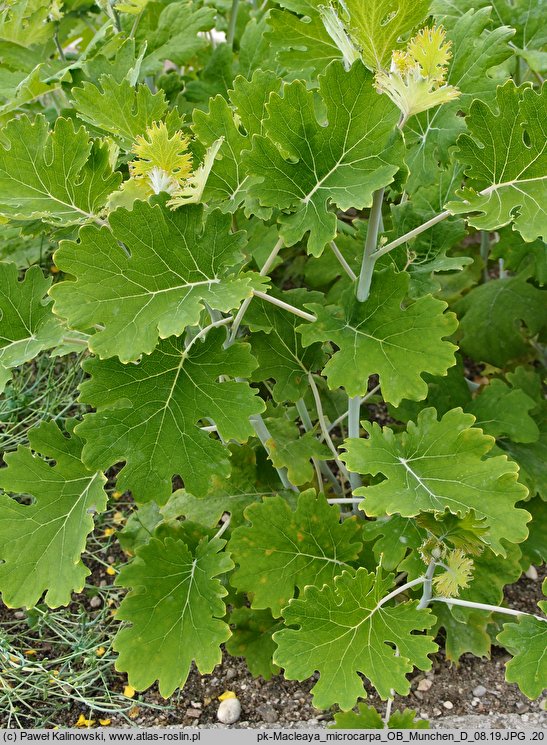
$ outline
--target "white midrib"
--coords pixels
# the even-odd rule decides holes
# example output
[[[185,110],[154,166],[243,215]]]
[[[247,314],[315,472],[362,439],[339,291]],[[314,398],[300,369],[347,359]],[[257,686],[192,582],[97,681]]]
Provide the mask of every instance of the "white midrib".
[[[413,471],[408,465],[407,460],[398,456],[398,460],[405,469],[418,483],[422,489],[424,489],[431,498],[435,500],[439,500],[441,498],[433,492],[425,483],[418,474]]]

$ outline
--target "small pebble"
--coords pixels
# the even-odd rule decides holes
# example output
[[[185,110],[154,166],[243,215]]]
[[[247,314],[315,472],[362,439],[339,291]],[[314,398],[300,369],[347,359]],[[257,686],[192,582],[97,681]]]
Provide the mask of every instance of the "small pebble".
[[[479,698],[484,696],[487,692],[486,688],[484,686],[480,685],[476,687],[475,687],[472,692],[474,697],[475,697]]]
[[[452,702],[447,700],[443,702],[443,707],[448,710],[452,710],[454,705],[453,704]]]
[[[21,620],[25,619],[26,617],[26,613],[23,611],[15,611],[14,616],[16,619]]]
[[[430,690],[433,684],[433,682],[429,679],[428,678],[424,678],[418,683],[417,690],[420,691],[426,691]]]
[[[237,675],[237,671],[232,668],[228,668],[225,672],[225,676],[224,676],[226,680],[230,680],[236,677]]]
[[[195,718],[196,719],[200,717],[202,712],[198,709],[194,708],[188,708],[186,711],[186,715],[191,718]]]
[[[99,608],[102,604],[102,601],[100,596],[96,595],[97,596],[94,596],[90,599],[89,604],[91,608],[95,609]]]
[[[538,573],[536,569],[532,564],[525,572],[525,576],[529,579],[536,581],[538,580]]]
[[[272,723],[277,722],[278,718],[278,714],[274,707],[268,704],[262,704],[257,709],[257,713],[261,716],[262,720],[268,723]]]
[[[222,701],[218,707],[217,718],[221,723],[228,724],[233,724],[239,720],[241,713],[241,704],[237,698],[230,698]]]

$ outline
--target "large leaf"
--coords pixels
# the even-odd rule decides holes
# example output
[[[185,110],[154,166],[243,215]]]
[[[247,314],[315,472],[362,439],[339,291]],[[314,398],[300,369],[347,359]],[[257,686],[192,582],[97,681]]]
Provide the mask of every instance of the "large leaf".
[[[0,487],[6,491],[22,495],[30,495],[33,499],[31,504],[22,503],[6,494],[0,496],[0,587],[4,604],[11,606],[33,607],[45,592],[45,601],[51,608],[70,603],[72,592],[80,592],[90,571],[81,561],[87,537],[94,527],[93,513],[106,509],[106,496],[103,487],[106,481],[103,474],[88,470],[80,460],[82,441],[76,436],[65,437],[54,422],[49,422],[29,431],[30,448],[20,446],[16,452],[4,455],[8,467],[0,470]],[[56,463],[52,466],[48,459],[53,459]]]
[[[498,367],[504,367],[507,362],[529,354],[531,349],[526,337],[535,336],[545,325],[545,301],[543,292],[527,281],[524,275],[500,279],[475,287],[456,304],[456,309],[461,318],[460,327],[463,336],[460,343],[461,349],[473,359],[490,363]]]
[[[248,416],[261,412],[265,406],[246,382],[218,381],[219,376],[247,377],[256,365],[247,345],[237,344],[223,351],[221,343],[224,336],[221,329],[211,331],[203,343],[198,342],[187,352],[181,340],[163,340],[151,356],[145,356],[139,364],[124,365],[114,358],[105,361],[91,360],[83,365],[92,378],[81,385],[82,399],[96,407],[98,411],[85,417],[77,432],[88,441],[84,449],[84,462],[93,467],[108,467],[119,461],[127,461],[117,478],[118,489],[131,489],[137,500],[164,503],[171,493],[171,478],[177,473],[181,475],[188,490],[199,496],[207,492],[210,480],[215,474],[229,475],[229,453],[218,440],[210,437],[196,425],[201,418],[212,418],[224,439],[245,440],[253,431]]]
[[[235,79],[233,88],[230,92],[230,101],[235,112],[224,97],[219,95],[210,100],[208,113],[195,109],[193,117],[193,130],[198,138],[206,147],[210,147],[221,138],[223,138],[217,157],[214,162],[205,188],[204,199],[217,205],[224,211],[234,212],[246,198],[252,180],[241,160],[242,151],[249,148],[252,135],[262,133],[262,122],[265,116],[265,106],[271,93],[280,89],[280,79],[272,73],[259,70],[253,75],[252,80],[248,81],[240,76]],[[241,131],[239,124],[243,125],[245,133]]]
[[[369,375],[379,374],[384,400],[397,404],[404,398],[419,400],[427,396],[427,385],[421,376],[426,372],[442,376],[454,362],[454,345],[441,339],[456,331],[455,315],[443,313],[446,304],[428,295],[407,306],[402,305],[408,290],[409,277],[406,272],[397,273],[387,270],[374,276],[369,297],[365,303],[356,301],[353,289],[342,294],[340,306],[324,306],[312,304],[307,306],[317,317],[317,322],[299,326],[304,346],[323,341],[331,341],[340,348],[331,358],[324,369],[329,385],[333,389],[343,385],[350,396],[366,394]]]
[[[472,427],[474,417],[457,409],[451,410],[438,422],[435,409],[429,408],[420,412],[416,423],[410,421],[405,432],[397,435],[389,428],[382,429],[377,423],[363,425],[369,434],[369,439],[350,439],[346,441],[347,455],[343,458],[352,472],[359,473],[382,474],[385,478],[381,483],[357,489],[355,493],[364,497],[361,507],[370,515],[399,514],[406,518],[416,516],[421,512],[442,512],[448,510],[460,517],[473,509],[477,518],[483,518],[490,531],[482,539],[498,554],[507,555],[501,540],[518,543],[527,537],[526,524],[531,516],[524,510],[515,508],[515,503],[526,496],[527,491],[517,480],[518,467],[504,457],[484,458],[495,442],[493,438]]]
[[[3,144],[0,144],[0,214],[15,219],[42,219],[45,223],[66,224],[85,222],[96,218],[111,192],[119,186],[121,174],[112,172],[106,147],[96,143],[92,145],[85,129],[81,126],[76,132],[72,121],[62,118],[57,119],[54,129],[50,132],[45,116],[39,115],[32,121],[26,117],[10,121],[2,131]]]
[[[333,204],[342,209],[370,207],[374,191],[392,182],[400,166],[402,155],[400,139],[393,133],[399,117],[398,109],[384,96],[379,96],[374,89],[371,75],[359,61],[347,73],[342,63],[333,62],[319,80],[319,92],[325,108],[327,124],[317,119],[314,91],[309,91],[300,80],[284,87],[282,96],[272,94],[267,105],[268,117],[263,124],[264,134],[253,137],[253,145],[244,162],[258,181],[250,187],[250,193],[264,207],[276,207],[289,213],[280,216],[281,234],[287,245],[293,245],[309,232],[308,249],[313,255],[320,255],[324,247],[336,234],[336,214],[328,208]]]
[[[480,427],[485,433],[496,437],[507,436],[515,442],[529,443],[537,441],[540,433],[537,424],[528,412],[536,406],[535,401],[519,388],[511,388],[501,380],[493,379],[466,409],[476,417],[475,426]]]
[[[484,230],[496,229],[513,222],[513,229],[518,230],[526,241],[547,237],[547,111],[547,86],[537,93],[531,87],[517,88],[511,80],[497,88],[496,111],[480,100],[474,101],[466,121],[470,133],[461,135],[458,140],[457,159],[466,166],[465,172],[469,179],[467,187],[459,193],[461,201],[450,202],[449,209],[454,213],[472,213],[468,220],[471,225]]]
[[[323,4],[318,0],[283,0],[284,11],[272,10],[267,21],[270,30],[266,36],[279,61],[288,71],[290,77],[316,76],[324,71],[330,62],[341,59],[342,54],[327,32],[317,7]]]
[[[72,95],[79,118],[97,128],[108,132],[127,150],[131,149],[137,136],[143,135],[151,124],[162,119],[167,109],[167,105],[163,92],[153,94],[147,85],[142,84],[135,88],[125,79],[118,82],[110,75],[101,75],[98,85],[85,81],[81,87],[72,89]]]
[[[314,471],[310,459],[314,458],[318,460],[329,460],[332,456],[331,452],[327,446],[318,440],[315,433],[310,431],[301,434],[297,425],[285,418],[273,417],[264,419],[272,437],[267,442],[269,459],[276,468],[287,468],[287,474],[290,482],[297,486],[313,481]]]
[[[348,568],[348,562],[357,558],[361,544],[354,542],[359,531],[354,519],[350,519],[341,524],[339,509],[335,506],[329,506],[323,495],[317,495],[310,489],[299,496],[297,509],[293,512],[283,497],[273,497],[247,507],[245,517],[252,525],[236,528],[230,541],[230,550],[239,567],[230,581],[240,591],[253,592],[251,608],[263,609],[270,608],[274,617],[279,617],[283,608],[294,595],[296,588],[303,590],[306,585],[312,584],[320,586]]]
[[[524,615],[519,618],[517,623],[511,623],[505,624],[503,630],[497,637],[498,641],[515,656],[506,664],[506,681],[512,683],[517,683],[522,692],[531,699],[538,698],[545,690],[547,679],[547,618],[542,619],[532,616]],[[539,605],[543,613],[547,613],[547,601],[541,601]],[[544,583],[544,594],[547,589],[547,583]]]
[[[512,55],[508,42],[515,32],[505,25],[492,31],[485,30],[490,21],[491,8],[487,7],[476,12],[471,9],[452,26],[447,28],[447,37],[452,44],[452,57],[448,66],[447,83],[460,91],[460,96],[455,100],[411,117],[405,128],[405,138],[408,144],[407,162],[411,173],[406,188],[412,192],[418,187],[436,181],[438,174],[438,162],[448,163],[449,153],[458,136],[465,128],[465,121],[459,112],[468,112],[472,101],[476,98],[489,103],[495,96],[497,81],[489,72]]]
[[[230,628],[222,619],[226,611],[222,598],[228,593],[216,577],[229,571],[234,566],[227,552],[220,553],[226,542],[217,538],[201,540],[193,554],[185,543],[177,537],[177,531],[161,539],[155,538],[138,550],[136,559],[121,570],[116,583],[131,590],[115,614],[117,618],[131,623],[130,627],[122,628],[115,637],[114,646],[119,655],[116,665],[117,669],[128,673],[130,683],[136,690],[143,690],[158,680],[161,696],[168,697],[186,681],[193,660],[201,674],[210,673],[222,658],[220,645],[230,637]]]
[[[234,632],[226,644],[226,650],[230,655],[244,657],[248,668],[253,676],[261,676],[268,681],[273,675],[278,673],[279,669],[272,660],[276,647],[271,635],[282,627],[282,621],[274,619],[268,610],[254,610],[247,607],[234,608],[230,616],[229,620]]]
[[[12,263],[0,263],[0,393],[9,378],[9,370],[31,360],[42,350],[56,346],[62,339],[63,332],[58,320],[52,315],[51,306],[44,303],[44,297],[51,284],[51,279],[44,278],[41,268],[37,266],[29,268],[23,280],[19,283],[17,265]]]
[[[90,340],[90,349],[101,357],[118,356],[122,362],[135,361],[142,353],[151,354],[160,338],[180,335],[188,325],[192,326],[198,323],[205,304],[214,309],[229,311],[252,293],[252,275],[230,275],[229,269],[242,260],[243,233],[230,234],[230,217],[216,211],[210,214],[203,226],[203,207],[188,206],[173,212],[157,205],[153,206],[145,202],[137,202],[132,210],[119,209],[109,217],[112,230],[87,226],[80,231],[80,243],[64,242],[54,256],[57,266],[75,277],[76,281],[59,283],[50,291],[55,300],[55,311],[68,319],[71,326],[84,329],[100,323],[102,327]]]
[[[154,3],[149,3],[139,24],[136,37],[139,42],[146,43],[146,53],[141,68],[141,75],[152,75],[162,70],[166,60],[180,66],[187,64],[192,57],[207,45],[205,35],[199,33],[210,30],[214,25],[215,13],[213,8],[195,6],[191,0],[180,0],[166,5]]]
[[[416,25],[422,24],[429,14],[430,0],[417,0],[413,3],[406,0],[375,0],[365,3],[360,0],[339,0],[341,14],[350,35],[360,51],[363,61],[372,70],[383,68],[389,68],[392,52],[405,44],[404,40]]]
[[[361,568],[355,573],[344,572],[322,588],[308,586],[300,598],[292,600],[282,614],[287,625],[298,629],[286,628],[276,633],[273,640],[279,645],[273,660],[284,669],[287,679],[303,680],[319,670],[320,678],[312,690],[315,707],[326,708],[336,703],[343,709],[350,709],[358,698],[367,696],[359,673],[364,674],[372,683],[381,697],[385,699],[392,695],[392,690],[402,695],[408,694],[411,685],[405,676],[415,667],[426,671],[432,665],[427,655],[436,651],[437,646],[429,636],[414,633],[431,627],[435,620],[428,609],[418,610],[416,601],[388,605],[382,602],[393,587],[393,576],[374,575]]]

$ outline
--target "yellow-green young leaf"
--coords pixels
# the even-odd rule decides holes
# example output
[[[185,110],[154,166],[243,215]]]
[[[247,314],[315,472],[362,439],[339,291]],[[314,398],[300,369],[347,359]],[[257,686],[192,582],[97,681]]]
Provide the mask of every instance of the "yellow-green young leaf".
[[[90,571],[81,561],[87,537],[94,527],[93,513],[103,511],[106,506],[106,495],[103,487],[106,481],[103,474],[88,470],[80,460],[82,441],[76,436],[65,437],[54,422],[49,422],[29,431],[30,448],[20,446],[16,452],[4,455],[8,467],[0,470],[0,486],[4,491],[33,497],[32,504],[24,504],[5,494],[0,496],[0,589],[4,603],[10,607],[24,606],[33,607],[45,593],[45,601],[51,608],[70,603],[72,592],[80,592]],[[48,459],[53,459],[56,463],[52,466]]]
[[[48,23],[48,17],[50,13],[52,4],[43,0],[12,0],[4,4],[0,14],[0,40],[11,42],[27,47],[47,42],[54,35],[55,27],[54,23]]]
[[[90,349],[102,358],[117,355],[122,362],[135,361],[142,353],[151,354],[160,338],[180,335],[186,327],[197,324],[206,302],[210,308],[227,311],[238,306],[262,280],[253,274],[230,274],[231,268],[242,260],[243,233],[230,233],[230,217],[217,211],[210,213],[203,224],[203,206],[187,206],[173,213],[160,205],[136,202],[133,210],[118,209],[110,217],[111,229],[86,226],[80,231],[80,242],[64,242],[54,256],[57,266],[77,279],[56,284],[52,291],[56,313],[67,318],[72,327],[86,329],[98,324],[104,327],[91,338]]]
[[[406,0],[372,0],[365,3],[361,0],[338,0],[340,15],[350,36],[360,51],[363,61],[370,69],[389,68],[392,52],[405,44],[404,40],[415,27],[423,23],[429,14],[430,0],[417,0],[413,3]]]
[[[215,537],[211,540],[203,539],[193,553],[175,532],[174,537],[154,538],[146,545],[137,550],[137,558],[120,572],[115,584],[132,590],[122,602],[116,614],[117,619],[130,622],[131,626],[122,628],[115,637],[114,648],[119,654],[115,668],[128,674],[129,683],[138,691],[150,687],[157,679],[161,696],[168,697],[185,683],[193,660],[201,674],[210,673],[222,658],[220,645],[230,637],[230,628],[222,619],[227,611],[222,599],[227,593],[217,576],[232,570],[233,563],[227,553],[221,552],[226,542]]]
[[[537,93],[530,87],[518,87],[510,80],[497,88],[496,111],[478,99],[474,101],[466,118],[469,133],[459,136],[456,157],[466,167],[465,172],[469,180],[467,187],[458,193],[462,200],[449,202],[448,208],[455,214],[471,213],[467,220],[472,226],[486,230],[493,230],[513,222],[513,230],[518,230],[526,242],[547,237],[547,153],[545,145],[547,137],[547,86]],[[503,158],[498,157],[500,152],[504,154]]]
[[[425,720],[416,720],[416,711],[409,709],[397,710],[392,713],[386,725],[380,714],[373,706],[369,706],[363,703],[358,703],[358,712],[352,711],[335,713],[334,718],[334,723],[328,727],[331,729],[385,729],[386,727],[390,729],[429,729],[429,723]]]
[[[32,122],[27,116],[10,121],[2,131],[2,143],[0,147],[0,214],[13,219],[27,220],[41,218],[45,223],[62,224],[80,223],[96,218],[111,192],[119,186],[121,174],[112,172],[106,147],[97,143],[92,144],[83,126],[76,131],[71,120],[59,118],[51,132],[44,115],[38,115]]]
[[[547,685],[547,616],[542,620],[533,616],[524,615],[518,618],[518,622],[505,624],[502,632],[496,638],[514,657],[506,664],[506,681],[510,683],[517,683],[520,689],[528,698],[533,699],[537,698],[544,692]],[[547,601],[541,601],[539,605],[544,614],[547,614]],[[545,595],[547,590],[547,582],[544,582],[543,590]]]
[[[279,668],[274,664],[272,659],[276,646],[272,639],[273,633],[282,627],[282,621],[274,619],[268,610],[254,610],[247,607],[235,608],[229,618],[229,622],[232,627],[232,635],[226,644],[226,650],[230,655],[243,657],[249,670],[254,677],[262,676],[266,681],[279,672]]]
[[[53,347],[60,343],[63,333],[58,320],[52,315],[51,305],[45,303],[45,295],[51,284],[51,279],[44,278],[41,268],[37,266],[29,267],[23,280],[19,282],[17,265],[12,263],[0,263],[0,393],[11,376],[9,370],[33,359],[40,351]]]
[[[325,582],[329,582],[344,569],[349,569],[348,563],[357,558],[362,544],[357,543],[359,530],[353,517],[340,524],[339,511],[335,506],[329,506],[323,494],[316,496],[312,489],[299,495],[297,509],[292,511],[286,500],[279,496],[267,499],[260,503],[249,506],[245,511],[245,517],[252,524],[234,529],[230,542],[230,551],[239,567],[230,582],[239,590],[252,593],[252,608],[262,609],[270,608],[274,617],[279,617],[283,608],[294,595],[296,589],[303,590],[306,585],[312,584],[320,586]]]
[[[85,81],[81,87],[73,88],[71,92],[76,110],[80,119],[89,124],[112,135],[126,150],[131,150],[138,135],[143,135],[151,124],[161,120],[167,109],[167,105],[163,91],[153,94],[147,85],[142,84],[135,88],[125,78],[118,83],[112,75],[101,75],[98,85]]]
[[[406,676],[415,666],[424,671],[431,668],[430,654],[438,649],[431,636],[415,633],[430,628],[436,619],[428,609],[417,610],[417,601],[398,603],[382,603],[384,599],[393,588],[393,575],[381,577],[381,570],[375,575],[361,567],[355,574],[346,571],[334,578],[334,582],[318,587],[308,586],[298,599],[293,599],[283,612],[286,625],[299,628],[286,628],[273,635],[278,648],[274,656],[274,662],[285,669],[285,678],[301,680],[311,676],[317,670],[320,674],[319,682],[312,688],[314,706],[324,709],[338,703],[342,709],[351,709],[358,699],[367,697],[360,673],[366,676],[382,698],[386,699],[392,695],[392,690],[406,696],[410,689],[410,683]]]
[[[299,325],[304,347],[316,342],[331,341],[339,348],[327,363],[324,369],[331,390],[343,386],[351,397],[366,394],[369,375],[379,374],[384,400],[397,405],[402,399],[421,400],[427,396],[428,387],[421,374],[426,373],[445,375],[448,368],[455,364],[454,354],[456,347],[442,338],[453,334],[457,326],[456,319],[452,313],[443,313],[447,304],[428,295],[420,298],[409,305],[402,306],[408,291],[409,275],[405,272],[396,273],[391,269],[374,275],[369,297],[365,303],[357,302],[353,289],[341,295],[339,306],[324,306],[310,303],[306,306],[317,316],[317,322]]]
[[[369,434],[369,439],[350,439],[345,442],[347,453],[343,458],[351,472],[385,476],[385,480],[372,486],[359,488],[355,493],[365,498],[360,506],[370,515],[399,514],[405,517],[417,516],[421,512],[443,513],[446,509],[460,517],[473,509],[477,518],[484,518],[489,531],[483,538],[496,554],[507,555],[502,540],[517,544],[525,539],[530,515],[525,510],[516,508],[514,504],[527,496],[527,489],[517,482],[518,466],[503,456],[484,458],[494,445],[494,438],[484,435],[480,429],[473,428],[474,417],[458,409],[451,410],[438,421],[435,409],[428,408],[420,412],[416,423],[408,422],[407,431],[397,435],[389,428],[382,428],[376,423],[363,425]]]
[[[282,95],[272,94],[267,105],[268,118],[263,123],[264,134],[253,137],[252,150],[244,155],[244,165],[256,179],[248,191],[263,207],[276,207],[282,210],[280,233],[287,245],[293,245],[309,233],[308,251],[317,256],[321,254],[325,245],[336,236],[336,212],[330,209],[334,205],[343,210],[368,207],[372,204],[372,192],[391,183],[401,164],[402,146],[396,127],[399,111],[386,96],[379,96],[373,86],[372,76],[359,61],[347,73],[342,63],[333,62],[319,79],[319,92],[326,111],[326,122],[317,119],[315,92],[307,89],[303,81],[296,81],[284,87]]]
[[[124,365],[114,358],[102,361],[95,359],[84,362],[84,367],[91,377],[81,387],[81,399],[99,409],[96,413],[88,414],[78,428],[78,433],[87,440],[83,454],[84,462],[91,467],[108,467],[120,461],[127,462],[118,477],[117,486],[122,491],[130,489],[138,501],[154,501],[163,505],[170,496],[172,476],[179,474],[190,492],[200,496],[208,491],[211,478],[216,475],[227,476],[229,472],[229,452],[221,442],[199,428],[198,421],[205,418],[213,419],[223,440],[243,441],[254,432],[248,417],[264,410],[264,404],[246,382],[218,381],[221,376],[248,377],[256,365],[246,344],[235,344],[225,351],[221,345],[226,336],[221,329],[213,329],[203,342],[196,342],[187,352],[181,339],[162,341],[151,355],[143,357],[138,364]]]

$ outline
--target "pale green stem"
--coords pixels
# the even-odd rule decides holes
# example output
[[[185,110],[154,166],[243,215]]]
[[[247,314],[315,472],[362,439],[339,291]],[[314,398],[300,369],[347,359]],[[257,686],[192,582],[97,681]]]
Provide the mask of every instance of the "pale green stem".
[[[336,420],[329,425],[328,430],[330,432],[342,422],[346,419],[348,415],[347,409],[343,414],[339,416]],[[378,392],[380,388],[380,383],[369,392],[365,396],[360,399],[360,406],[367,401],[374,395]]]
[[[58,35],[58,24],[56,24],[57,28],[54,34],[54,42],[57,50],[62,61],[66,61],[66,57],[63,49],[60,43]]]
[[[376,259],[375,252],[378,241],[378,235],[380,224],[382,217],[382,207],[383,203],[384,189],[383,188],[374,192],[372,205],[368,222],[367,233],[360,272],[356,292],[357,300],[363,302],[368,299]]]
[[[418,609],[422,609],[426,608],[431,600],[432,594],[432,582],[435,570],[437,563],[435,559],[432,559],[429,564],[425,575],[422,596],[418,605]]]
[[[252,296],[244,301],[235,317],[227,345],[231,345],[236,339],[241,323],[246,312],[252,300]],[[266,276],[273,265],[280,250],[284,245],[284,241],[281,239],[276,243],[259,273],[262,276]]]
[[[231,520],[231,514],[222,524],[216,533],[213,538],[214,539],[220,538],[227,529],[229,527]]]
[[[369,617],[381,607],[390,600],[409,589],[423,583],[425,581],[425,577],[422,576],[420,577],[408,582],[401,586],[397,588],[393,591],[380,600],[373,610],[370,612]]]
[[[504,268],[504,262],[503,258],[499,258],[499,279],[503,279],[507,277],[507,274]]]
[[[351,438],[358,439],[360,432],[360,416],[361,396],[348,397],[348,437]],[[349,471],[349,478],[352,491],[362,486],[362,481],[360,475]]]
[[[421,225],[375,251],[372,257],[375,261],[376,260],[387,253],[424,232],[438,223],[451,216],[452,213],[447,210],[445,210]]]
[[[357,276],[342,254],[334,241],[331,241],[329,244],[335,256],[348,276],[353,281],[357,280]]]
[[[349,474],[343,463],[339,460],[338,453],[330,436],[327,427],[322,407],[319,391],[313,377],[312,373],[308,373],[308,378],[314,399],[318,416],[319,425],[324,439],[332,453],[335,461],[340,471],[346,480],[349,481]]]
[[[239,0],[232,0],[232,5],[226,39],[228,45],[232,46],[234,41],[237,21],[238,9],[239,4]]]
[[[187,354],[195,343],[200,339],[204,338],[211,329],[227,325],[234,319],[232,317],[228,317],[212,323],[200,330],[190,341],[186,347],[184,353]]]
[[[249,418],[253,427],[264,448],[269,454],[268,441],[272,439],[272,437],[261,415],[256,413]],[[279,469],[275,468],[284,487],[297,492],[298,490],[288,479],[286,468]]]
[[[321,473],[326,476],[333,486],[335,492],[341,495],[343,492],[340,483],[328,465],[328,464],[323,461],[319,461],[315,458],[311,458],[315,468],[315,462],[317,462]],[[314,428],[308,411],[303,399],[299,399],[296,403],[296,407],[305,430],[311,432]]]
[[[63,343],[76,344],[84,347],[88,347],[88,341],[78,338],[73,338],[68,336],[64,336],[62,339]]]
[[[363,498],[357,498],[330,498],[327,500],[329,504],[357,504],[361,502]]]
[[[443,597],[433,597],[431,602],[442,602],[448,605],[453,605],[503,614],[514,616],[530,616],[542,622],[547,622],[547,618],[525,612],[503,607],[463,600],[457,598]]]
[[[287,311],[301,318],[310,322],[314,322],[318,320],[314,315],[302,310],[283,301],[260,291],[254,290],[253,295]]]
[[[482,259],[484,265],[483,270],[483,278],[484,282],[489,281],[488,266],[488,258],[490,251],[490,239],[489,232],[483,230],[480,234],[480,255]]]

